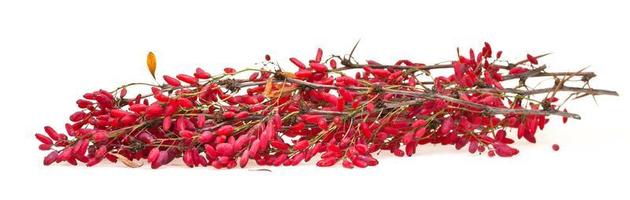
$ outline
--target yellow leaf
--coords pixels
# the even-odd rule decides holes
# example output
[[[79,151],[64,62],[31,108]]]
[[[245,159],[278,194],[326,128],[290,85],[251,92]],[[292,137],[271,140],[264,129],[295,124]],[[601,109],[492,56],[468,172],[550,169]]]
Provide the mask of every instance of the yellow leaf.
[[[156,62],[156,58],[153,52],[149,52],[147,56],[147,66],[149,71],[154,79],[155,79],[155,72],[157,63]]]
[[[297,89],[297,86],[285,83],[273,84],[273,80],[272,79],[268,79],[266,83],[264,92],[263,93],[265,97],[270,98],[276,98],[288,95],[292,92]]]
[[[293,73],[289,72],[281,72],[282,75],[288,78],[292,78],[295,79],[296,77],[297,76]]]
[[[130,160],[126,157],[120,154],[116,153],[110,153],[110,155],[112,155],[116,157],[124,164],[129,167],[133,168],[137,168],[142,166],[144,164],[134,162]]]
[[[272,78],[268,78],[266,82],[265,87],[263,94],[266,97],[270,97],[271,92],[273,87],[273,80]]]
[[[281,87],[277,90],[275,90],[271,91],[270,96],[273,97],[280,97],[285,96],[291,94],[291,92],[295,91],[298,88],[295,86],[283,86],[285,87]]]

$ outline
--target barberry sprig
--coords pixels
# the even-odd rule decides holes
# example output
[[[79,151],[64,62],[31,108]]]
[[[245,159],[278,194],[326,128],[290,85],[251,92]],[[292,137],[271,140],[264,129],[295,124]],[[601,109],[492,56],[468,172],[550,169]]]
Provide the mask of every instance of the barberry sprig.
[[[331,166],[340,162],[347,168],[374,166],[379,163],[373,156],[385,150],[397,156],[412,156],[420,145],[433,144],[452,145],[459,149],[468,146],[469,153],[486,153],[490,156],[509,157],[518,154],[518,150],[510,146],[515,140],[507,134],[512,130],[516,130],[515,138],[535,143],[535,134],[547,124],[551,115],[561,116],[565,124],[568,118],[580,119],[579,115],[567,111],[563,106],[567,100],[586,96],[605,95],[619,95],[614,91],[590,88],[590,81],[596,74],[581,70],[574,72],[547,72],[547,65],[539,65],[538,60],[547,54],[537,56],[527,55],[524,60],[513,63],[501,60],[502,52],[493,53],[489,44],[485,43],[481,52],[476,53],[471,49],[468,57],[458,54],[455,61],[430,65],[404,59],[388,66],[371,60],[359,64],[353,56],[354,50],[347,56],[331,56],[324,60],[322,50],[318,49],[314,58],[305,63],[296,58],[288,59],[298,70],[282,68],[267,55],[259,67],[252,67],[239,70],[229,67],[224,68],[223,73],[213,75],[198,67],[193,74],[162,75],[163,83],[132,83],[121,86],[110,92],[102,90],[87,93],[76,102],[80,110],[70,116],[70,122],[65,125],[66,133],[60,133],[48,126],[43,129],[47,133],[34,135],[41,143],[38,149],[51,152],[44,158],[44,165],[66,161],[74,166],[80,162],[92,167],[105,159],[114,162],[119,160],[130,167],[140,167],[142,162],[149,162],[152,168],[158,168],[180,157],[188,167],[207,166],[222,168],[245,167],[251,159],[259,165],[287,166],[307,162],[318,155],[317,166]],[[127,98],[127,88],[132,86],[147,86],[150,92]],[[533,86],[528,82],[550,78],[556,82],[550,87],[538,89],[538,84]],[[146,60],[151,75],[155,78],[156,62],[154,53],[150,53]],[[567,94],[563,102],[559,104],[559,94]],[[554,144],[553,150],[560,149]],[[354,76],[345,75],[354,72]]]

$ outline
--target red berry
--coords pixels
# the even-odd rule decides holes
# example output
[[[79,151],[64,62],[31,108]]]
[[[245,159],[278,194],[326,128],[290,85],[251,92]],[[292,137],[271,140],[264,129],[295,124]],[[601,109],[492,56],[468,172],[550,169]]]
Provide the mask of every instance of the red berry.
[[[167,84],[168,84],[174,87],[178,87],[181,86],[181,82],[178,80],[174,78],[167,75],[164,75],[163,78]]]
[[[234,131],[234,127],[230,125],[226,125],[221,127],[217,130],[217,134],[220,135],[229,135]]]
[[[176,76],[177,78],[178,79],[191,85],[197,85],[198,83],[198,79],[192,76],[184,74],[180,74]]]
[[[49,144],[49,145],[53,144],[53,141],[51,139],[46,136],[42,134],[37,133],[36,135],[35,133],[35,137],[42,143],[45,144]]]
[[[211,78],[211,75],[207,72],[200,68],[196,68],[196,70],[194,74],[194,77],[200,79],[207,79]]]
[[[57,160],[58,156],[58,155],[57,151],[53,151],[49,153],[44,159],[43,164],[46,165],[46,166],[51,164]]]
[[[538,62],[537,58],[529,54],[527,54],[527,59],[530,63],[534,64],[538,64]]]
[[[222,144],[217,144],[216,149],[217,152],[219,156],[231,156],[234,152],[233,146],[231,144],[227,143],[220,143]]]
[[[309,63],[309,66],[315,70],[317,72],[327,72],[327,70],[328,70],[326,66],[322,64],[314,62],[310,62],[312,63]]]
[[[230,67],[226,67],[225,69],[224,67],[224,72],[227,74],[235,74],[236,72],[236,70],[235,69]]]
[[[306,67],[303,63],[296,58],[292,58],[294,57],[290,58],[290,61],[299,68],[301,69],[305,69]]]
[[[294,150],[299,151],[303,150],[307,148],[308,148],[309,144],[310,144],[308,140],[303,140],[298,142],[293,146],[293,148]]]

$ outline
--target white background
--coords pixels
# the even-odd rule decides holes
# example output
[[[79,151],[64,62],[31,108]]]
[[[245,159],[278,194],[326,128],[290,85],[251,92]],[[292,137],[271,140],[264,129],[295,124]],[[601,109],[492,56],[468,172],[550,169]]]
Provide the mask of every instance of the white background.
[[[250,1],[193,2],[181,1],[171,4],[158,1],[108,1],[99,3],[84,1],[23,1],[0,1],[0,70],[2,93],[0,100],[0,174],[0,199],[26,198],[79,199],[153,199],[157,198],[206,199],[360,199],[371,198],[440,199],[444,198],[489,199],[575,198],[600,199],[628,199],[630,138],[628,119],[628,47],[630,43],[628,27],[628,5],[614,1],[440,1],[429,3],[386,1],[361,1],[347,2],[322,0],[309,2]],[[490,42],[495,50],[504,50],[504,56],[513,60],[523,59],[526,53],[539,54],[549,52],[554,54],[540,60],[556,71],[577,70],[587,66],[599,76],[592,82],[595,87],[620,91],[621,97],[598,97],[598,104],[588,97],[569,104],[569,110],[583,115],[582,121],[572,120],[564,126],[556,117],[539,136],[537,144],[519,143],[520,154],[512,159],[489,158],[440,146],[421,146],[414,157],[398,158],[382,155],[379,166],[365,169],[318,168],[312,163],[296,167],[270,168],[273,172],[250,171],[246,169],[224,170],[171,166],[157,170],[124,168],[119,165],[93,167],[43,166],[42,159],[46,153],[38,151],[34,133],[43,131],[43,126],[50,124],[61,131],[70,114],[75,111],[75,100],[85,92],[101,88],[110,90],[123,83],[153,81],[144,66],[147,51],[155,51],[158,62],[158,75],[192,72],[198,65],[214,73],[226,66],[242,67],[261,61],[266,53],[287,66],[289,57],[312,58],[317,47],[323,48],[326,55],[347,53],[358,38],[362,41],[355,55],[363,59],[374,59],[388,64],[402,57],[431,64],[455,58],[455,47],[480,49],[484,41]],[[561,149],[558,153],[550,150],[553,143],[560,143]]]

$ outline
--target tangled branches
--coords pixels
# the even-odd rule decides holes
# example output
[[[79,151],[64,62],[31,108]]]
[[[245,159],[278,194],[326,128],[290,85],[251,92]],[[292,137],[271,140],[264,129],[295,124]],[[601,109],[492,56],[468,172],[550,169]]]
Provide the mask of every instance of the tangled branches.
[[[494,53],[487,42],[480,53],[476,53],[471,49],[468,56],[459,55],[456,61],[433,65],[401,60],[392,65],[385,65],[369,60],[365,63],[356,62],[352,55],[334,56],[322,61],[322,50],[318,49],[316,56],[306,64],[293,57],[289,61],[299,69],[293,72],[281,68],[267,56],[261,67],[241,69],[225,68],[223,74],[212,75],[200,68],[191,75],[163,76],[165,84],[131,83],[110,92],[102,90],[87,93],[76,102],[80,110],[70,116],[71,123],[66,124],[66,133],[62,134],[47,126],[44,134],[36,134],[41,150],[50,151],[43,161],[45,165],[65,161],[74,165],[80,162],[93,166],[105,159],[115,162],[119,160],[131,167],[138,167],[144,159],[155,169],[180,157],[188,167],[211,166],[219,168],[245,167],[251,159],[259,165],[290,166],[319,157],[316,165],[324,167],[341,162],[345,168],[374,166],[379,162],[372,156],[386,150],[397,156],[412,156],[419,145],[431,144],[454,145],[457,150],[467,146],[470,153],[485,153],[490,156],[511,157],[520,151],[510,146],[517,138],[536,143],[536,133],[544,128],[551,116],[560,116],[565,122],[569,118],[580,119],[579,115],[568,112],[563,105],[566,100],[597,95],[618,95],[613,91],[591,88],[589,82],[596,75],[591,72],[549,72],[546,65],[538,65],[539,56],[527,55],[527,59],[514,63],[501,60],[502,51]],[[136,85],[151,86],[151,92],[127,98],[127,88]],[[528,83],[541,79],[554,80],[553,84],[546,88],[539,88]],[[153,75],[155,69],[155,56],[151,53],[148,60],[149,68]],[[508,130],[517,130],[515,137],[508,136]]]

